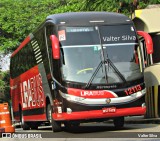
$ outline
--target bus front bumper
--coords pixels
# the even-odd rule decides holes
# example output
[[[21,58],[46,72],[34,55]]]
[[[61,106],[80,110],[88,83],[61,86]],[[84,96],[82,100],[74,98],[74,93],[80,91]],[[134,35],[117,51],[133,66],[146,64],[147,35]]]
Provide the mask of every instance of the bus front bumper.
[[[105,108],[101,110],[82,111],[78,112],[64,113],[53,113],[52,116],[54,120],[58,121],[75,120],[85,120],[96,119],[111,118],[125,116],[133,116],[144,115],[146,112],[146,107],[134,107],[130,108],[124,108],[113,110],[115,109],[110,109],[110,110],[106,108],[105,110]]]

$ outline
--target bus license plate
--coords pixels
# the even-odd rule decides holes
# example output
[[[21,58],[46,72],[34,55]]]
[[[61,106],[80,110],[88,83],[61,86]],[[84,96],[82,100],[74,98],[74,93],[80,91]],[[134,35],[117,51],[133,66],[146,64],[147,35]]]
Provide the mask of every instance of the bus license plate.
[[[105,113],[115,113],[116,111],[116,107],[110,107],[108,108],[102,108],[102,112]]]

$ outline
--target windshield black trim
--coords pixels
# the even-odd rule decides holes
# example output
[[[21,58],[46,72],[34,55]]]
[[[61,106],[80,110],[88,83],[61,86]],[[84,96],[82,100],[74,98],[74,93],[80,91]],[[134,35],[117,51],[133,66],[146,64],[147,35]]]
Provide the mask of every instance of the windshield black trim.
[[[89,90],[114,90],[121,89],[135,85],[139,84],[144,83],[144,78],[143,76],[138,79],[129,81],[128,81],[125,83],[118,83],[120,82],[108,84],[100,83],[95,83],[91,85],[88,89]],[[63,86],[67,87],[68,88],[84,89],[86,85],[86,83],[77,82],[71,81],[63,80]]]

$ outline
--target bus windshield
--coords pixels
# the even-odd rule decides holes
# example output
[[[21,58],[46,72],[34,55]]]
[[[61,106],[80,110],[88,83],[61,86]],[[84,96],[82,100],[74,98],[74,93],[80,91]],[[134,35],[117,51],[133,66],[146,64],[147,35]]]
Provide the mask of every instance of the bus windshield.
[[[100,84],[98,83],[105,84],[122,83],[125,81],[130,81],[138,79],[142,77],[142,74],[140,70],[139,62],[136,61],[138,57],[136,51],[138,47],[138,43],[136,34],[132,25],[118,25],[114,26],[110,26],[76,27],[60,27],[58,32],[59,38],[61,45],[61,60],[62,66],[61,68],[63,80],[84,83]]]

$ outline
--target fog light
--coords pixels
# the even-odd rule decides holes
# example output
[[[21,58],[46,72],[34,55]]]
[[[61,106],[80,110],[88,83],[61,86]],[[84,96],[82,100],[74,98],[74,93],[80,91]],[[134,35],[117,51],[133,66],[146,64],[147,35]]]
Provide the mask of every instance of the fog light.
[[[67,113],[70,114],[72,113],[72,109],[68,108],[67,109]]]
[[[144,102],[142,105],[142,108],[146,107],[146,104]]]

